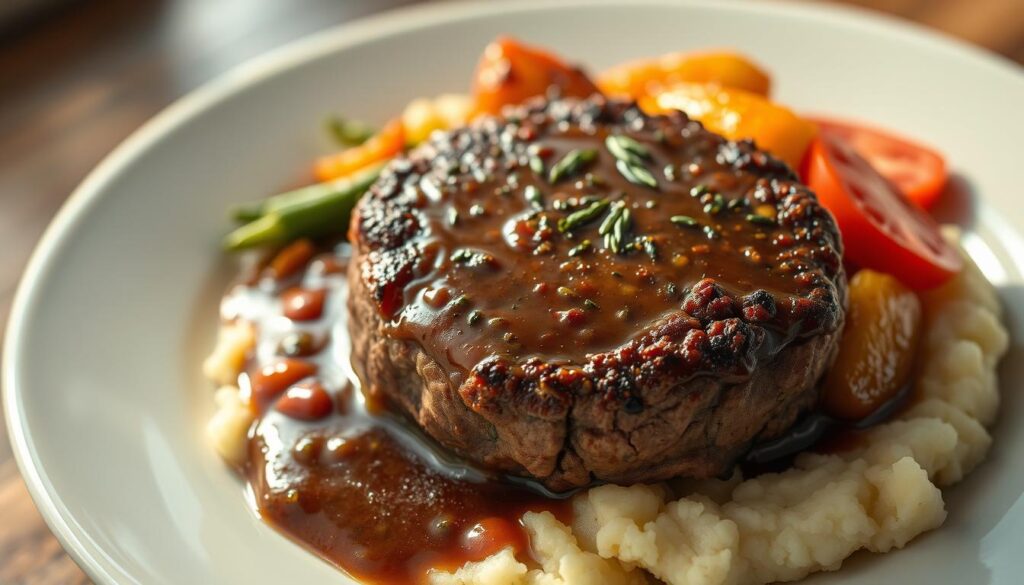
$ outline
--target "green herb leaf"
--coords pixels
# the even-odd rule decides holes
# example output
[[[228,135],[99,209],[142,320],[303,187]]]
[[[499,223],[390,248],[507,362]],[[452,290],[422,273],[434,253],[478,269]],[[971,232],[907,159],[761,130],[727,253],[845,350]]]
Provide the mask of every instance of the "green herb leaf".
[[[548,181],[551,183],[556,183],[560,180],[576,173],[583,169],[587,165],[595,160],[597,156],[597,149],[574,149],[568,153],[549,170]]]
[[[351,147],[360,145],[374,135],[375,131],[373,127],[363,122],[343,118],[334,116],[327,119],[326,124],[326,128],[332,139],[340,145],[346,147]]]
[[[610,135],[605,139],[605,144],[611,154],[618,160],[628,162],[635,165],[642,165],[644,160],[650,160],[651,156],[649,151],[646,147],[630,137],[622,135]]]
[[[744,207],[746,207],[748,202],[745,198],[734,199],[729,201],[727,205],[727,209],[731,210],[735,210]]]
[[[582,254],[590,250],[592,245],[590,240],[584,240],[569,250],[568,254],[571,258]]]
[[[609,233],[612,229],[619,216],[622,212],[624,208],[624,203],[620,201],[613,203],[611,210],[599,227],[598,233],[603,236]]]
[[[700,223],[692,217],[683,215],[675,215],[670,218],[670,220],[673,224],[684,227],[692,228],[700,226]]]
[[[529,165],[531,169],[535,173],[540,176],[544,176],[545,169],[545,165],[543,160],[538,156],[535,155],[530,157],[529,161]]]
[[[543,208],[543,198],[539,189],[533,185],[527,185],[524,190],[524,196],[527,202],[538,208]]]
[[[748,214],[745,219],[749,222],[757,225],[772,226],[776,225],[775,220],[765,216],[757,214]]]
[[[703,208],[704,212],[713,215],[719,214],[725,205],[724,197],[720,194],[716,193],[710,202],[706,203]]]
[[[604,199],[591,203],[588,207],[578,210],[559,220],[558,225],[559,232],[564,233],[568,232],[597,218],[606,210],[609,205],[607,200]]]
[[[623,177],[627,179],[631,183],[656,189],[659,187],[656,178],[646,167],[641,164],[636,164],[622,159],[616,160],[616,168]]]

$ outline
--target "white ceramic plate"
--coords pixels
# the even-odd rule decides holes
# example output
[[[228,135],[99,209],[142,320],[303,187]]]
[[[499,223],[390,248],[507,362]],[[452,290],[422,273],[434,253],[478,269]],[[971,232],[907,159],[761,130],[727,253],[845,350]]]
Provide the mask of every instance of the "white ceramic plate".
[[[1024,226],[1024,207],[1020,205],[1024,78],[1017,67],[928,32],[845,9],[778,4],[636,2],[625,4],[575,1],[557,3],[522,2],[439,5],[387,15],[310,38],[241,69],[172,106],[123,144],[83,183],[50,227],[32,260],[17,295],[5,350],[4,403],[19,464],[40,510],[66,548],[95,580],[104,584],[223,583],[268,584],[345,582],[337,572],[257,520],[242,495],[242,485],[203,444],[202,426],[211,409],[211,390],[198,373],[201,357],[212,345],[219,296],[232,269],[218,249],[228,205],[286,185],[322,146],[317,136],[323,114],[336,111],[379,122],[416,96],[464,89],[480,49],[496,34],[510,32],[598,68],[633,57],[708,46],[732,46],[753,55],[772,70],[779,100],[800,109],[865,119],[918,138],[943,150],[978,202],[966,208],[970,251],[1001,290],[1014,340],[1024,339],[1024,249],[1015,229]],[[812,583],[1019,583],[1024,567],[1024,465],[1024,402],[1017,392],[1024,380],[1024,351],[1017,341],[1001,374],[1005,405],[988,462],[948,494],[948,524],[893,555],[857,555],[840,573],[815,577]]]

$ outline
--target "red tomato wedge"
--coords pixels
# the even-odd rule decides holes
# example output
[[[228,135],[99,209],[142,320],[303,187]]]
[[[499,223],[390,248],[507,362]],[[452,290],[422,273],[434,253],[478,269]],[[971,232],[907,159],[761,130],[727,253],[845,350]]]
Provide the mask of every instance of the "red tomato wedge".
[[[813,119],[823,134],[844,140],[880,174],[892,183],[915,204],[927,210],[932,208],[943,192],[948,177],[944,158],[932,149],[880,130],[834,120]]]
[[[476,70],[473,81],[473,92],[476,114],[498,114],[505,105],[518,104],[532,97],[545,95],[549,88],[556,87],[562,97],[587,97],[600,91],[590,78],[578,68],[568,65],[550,53],[537,48],[525,45],[509,37],[501,37],[487,46]]]
[[[810,145],[803,180],[817,195],[822,204],[833,213],[842,233],[846,260],[857,267],[869,268],[892,275],[911,288],[926,289],[941,285],[962,268],[962,261],[957,251],[943,239],[934,220],[919,208],[913,205],[846,142],[829,135],[819,135]]]

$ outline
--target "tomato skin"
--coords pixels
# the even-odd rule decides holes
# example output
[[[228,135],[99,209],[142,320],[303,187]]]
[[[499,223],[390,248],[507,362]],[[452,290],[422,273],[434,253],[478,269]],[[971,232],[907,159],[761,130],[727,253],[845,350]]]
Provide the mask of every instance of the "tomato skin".
[[[894,276],[910,288],[917,290],[932,288],[945,282],[962,268],[962,261],[959,255],[942,237],[934,220],[923,211],[910,203],[883,177],[850,147],[841,141],[829,136],[819,136],[811,143],[804,171],[804,181],[817,195],[822,204],[834,215],[843,237],[844,258],[856,267],[868,268]]]
[[[504,106],[521,103],[529,98],[545,95],[550,87],[554,86],[559,89],[561,97],[587,97],[600,91],[590,78],[578,68],[568,65],[551,54],[539,49],[525,45],[510,37],[500,37],[486,47],[474,75],[472,91],[475,103],[474,114],[498,114]]]
[[[278,400],[275,406],[277,410],[290,417],[298,420],[311,421],[319,420],[327,416],[333,409],[333,402],[329,395],[320,383],[314,382],[300,383],[288,388]]]
[[[319,319],[323,313],[323,309],[326,298],[326,289],[312,289],[292,288],[285,291],[282,295],[283,313],[285,317],[295,321],[309,321]]]
[[[822,134],[844,140],[880,174],[891,182],[911,201],[926,210],[933,208],[942,194],[948,179],[946,164],[942,156],[930,148],[882,130],[837,120],[813,118]]]
[[[267,407],[271,403],[290,386],[305,378],[314,375],[318,369],[315,364],[299,359],[285,358],[266,365],[249,374],[252,402],[258,412],[263,412]]]

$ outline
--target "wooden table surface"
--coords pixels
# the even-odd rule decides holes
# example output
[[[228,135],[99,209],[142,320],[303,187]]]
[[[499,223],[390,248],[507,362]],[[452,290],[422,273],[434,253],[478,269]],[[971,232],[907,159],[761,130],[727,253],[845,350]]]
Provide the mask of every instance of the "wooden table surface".
[[[5,323],[14,289],[29,254],[47,223],[73,188],[102,157],[143,122],[179,96],[246,59],[305,34],[415,0],[64,0],[46,11],[0,29],[0,331]],[[48,531],[30,500],[13,461],[4,426],[0,419],[0,585],[89,583]],[[887,12],[940,29],[1024,63],[1024,0],[854,0],[855,4]]]

